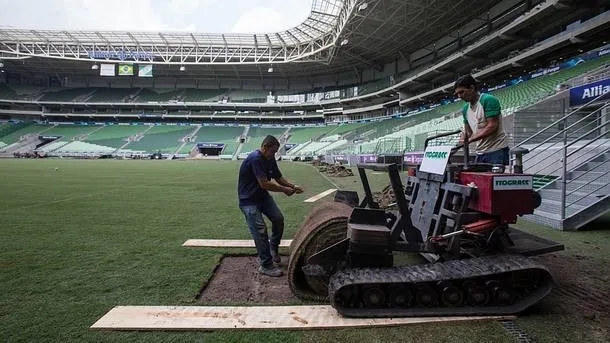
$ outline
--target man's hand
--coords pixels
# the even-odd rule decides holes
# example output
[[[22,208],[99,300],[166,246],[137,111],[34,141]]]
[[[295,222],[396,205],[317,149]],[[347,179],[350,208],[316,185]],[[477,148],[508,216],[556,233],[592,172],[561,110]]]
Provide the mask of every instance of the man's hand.
[[[297,191],[293,188],[287,187],[284,187],[283,193],[288,196],[294,195],[293,194]]]
[[[294,185],[294,191],[296,194],[300,194],[303,193],[304,189],[303,191],[303,188],[297,185]]]

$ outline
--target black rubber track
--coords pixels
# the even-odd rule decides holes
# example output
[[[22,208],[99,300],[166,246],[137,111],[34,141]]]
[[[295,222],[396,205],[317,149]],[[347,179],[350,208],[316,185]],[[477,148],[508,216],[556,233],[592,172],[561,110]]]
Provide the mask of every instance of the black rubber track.
[[[544,266],[526,257],[518,255],[500,255],[494,256],[449,261],[440,263],[386,268],[350,268],[339,271],[331,276],[329,284],[329,297],[333,306],[340,314],[350,317],[395,317],[428,316],[475,315],[508,315],[520,312],[538,302],[551,292],[553,284],[553,278]],[[500,278],[514,272],[520,272],[524,275],[531,275],[531,280],[526,280],[528,284],[527,290],[519,293],[515,302],[509,305],[492,304],[484,306],[471,306],[465,303],[460,306],[451,307],[442,305],[438,302],[434,306],[422,307],[412,304],[402,307],[392,307],[388,305],[380,307],[365,307],[360,301],[356,306],[352,303],[351,307],[344,307],[344,294],[351,294],[345,289],[357,289],[354,287],[399,287],[412,290],[419,285],[433,285],[439,282],[449,282],[453,284],[460,284],[466,281],[481,282]]]

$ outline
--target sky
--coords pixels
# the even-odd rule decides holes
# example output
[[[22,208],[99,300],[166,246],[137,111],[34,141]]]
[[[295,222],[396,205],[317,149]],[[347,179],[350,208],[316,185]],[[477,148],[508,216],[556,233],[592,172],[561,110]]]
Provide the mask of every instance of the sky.
[[[82,30],[159,31],[179,31],[221,33],[260,33],[281,31],[295,26],[303,22],[310,13],[313,0],[0,0],[0,28]]]

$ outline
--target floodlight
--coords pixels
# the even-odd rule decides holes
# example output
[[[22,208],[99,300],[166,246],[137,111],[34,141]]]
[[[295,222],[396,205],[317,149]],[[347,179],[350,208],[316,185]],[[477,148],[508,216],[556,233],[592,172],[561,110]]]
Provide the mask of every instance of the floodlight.
[[[0,68],[3,68],[4,67],[4,63],[0,61]]]
[[[275,70],[273,68],[271,65],[268,69],[268,72],[271,73]]]
[[[184,72],[186,70],[185,66],[180,66],[179,70],[182,72]]]
[[[100,67],[96,64],[93,64],[91,67],[92,70],[98,70],[99,68]]]

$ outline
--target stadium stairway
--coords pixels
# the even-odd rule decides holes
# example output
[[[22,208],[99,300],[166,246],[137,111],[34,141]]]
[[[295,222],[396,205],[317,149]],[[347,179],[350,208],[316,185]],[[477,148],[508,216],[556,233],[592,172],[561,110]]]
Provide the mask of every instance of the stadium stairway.
[[[594,105],[563,109],[550,103],[544,104],[547,109],[557,108],[557,114],[549,116],[550,110],[537,117],[542,120],[547,117],[556,119],[533,123],[525,121],[520,125],[530,125],[530,132],[542,123],[543,129],[538,128],[534,134],[520,141],[515,147],[524,147],[530,151],[523,159],[524,171],[535,176],[534,188],[541,194],[542,202],[532,215],[525,215],[524,219],[562,230],[577,230],[586,224],[610,211],[610,123],[607,119],[610,114],[610,102],[602,103],[598,102]],[[568,102],[569,92],[565,91],[563,101]],[[561,102],[562,98],[556,98],[552,101]],[[515,131],[523,131],[519,125]],[[517,118],[522,113],[516,112]]]
[[[99,128],[97,128],[81,136],[79,140],[87,140],[88,137],[93,134],[105,128],[105,126],[104,125],[100,125]]]
[[[173,156],[180,153],[184,148],[187,144],[194,144],[194,139],[201,128],[201,125],[198,125],[193,132],[183,138],[183,144],[172,154],[167,158],[169,159],[173,158]],[[186,139],[189,138],[189,140]]]
[[[576,230],[591,221],[608,212],[610,208],[610,153],[605,152],[576,168],[566,174],[566,184],[565,197],[563,193],[563,182],[561,178],[557,178],[539,191],[543,200],[541,205],[533,215],[526,215],[525,219],[563,230]],[[562,207],[566,208],[562,219]]]
[[[25,123],[24,125],[19,125],[18,129],[1,138],[1,139],[6,145],[0,148],[0,152],[10,154],[17,152],[26,152],[34,150],[41,142],[38,137],[43,133],[56,127],[56,125],[50,126],[46,126],[38,124]]]
[[[125,150],[127,146],[131,144],[134,141],[128,140],[127,142],[111,153],[115,154],[118,153],[120,151]],[[151,125],[145,130],[141,133],[139,134],[141,138],[142,137],[154,127],[154,126]]]
[[[240,140],[240,142],[234,153],[231,158],[233,160],[237,160],[239,155],[241,152],[242,148],[243,148],[245,143]],[[241,137],[247,137],[250,130],[250,126],[245,126]]]

